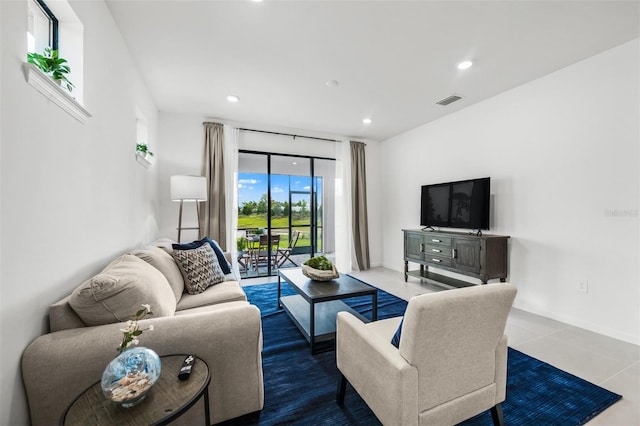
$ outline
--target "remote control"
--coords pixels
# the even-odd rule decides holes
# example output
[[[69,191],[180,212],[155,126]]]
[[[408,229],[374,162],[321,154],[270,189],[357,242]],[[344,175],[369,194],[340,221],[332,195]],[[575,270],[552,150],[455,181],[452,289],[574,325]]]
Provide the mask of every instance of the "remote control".
[[[179,372],[178,376],[179,380],[187,380],[190,376],[195,359],[193,355],[188,355],[185,359]]]

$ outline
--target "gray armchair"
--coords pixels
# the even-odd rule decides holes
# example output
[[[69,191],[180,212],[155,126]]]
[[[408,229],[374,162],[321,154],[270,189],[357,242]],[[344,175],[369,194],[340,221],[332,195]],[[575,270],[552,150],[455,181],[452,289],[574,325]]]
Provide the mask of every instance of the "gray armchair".
[[[490,409],[495,424],[503,424],[501,405],[506,395],[507,339],[504,333],[507,318],[516,294],[515,286],[504,283],[494,283],[416,296],[410,300],[404,318],[399,348],[392,346],[391,340],[402,318],[394,318],[365,324],[348,312],[339,312],[337,319],[337,335],[336,358],[341,377],[338,389],[337,402],[342,406],[348,381],[384,425],[453,425]]]

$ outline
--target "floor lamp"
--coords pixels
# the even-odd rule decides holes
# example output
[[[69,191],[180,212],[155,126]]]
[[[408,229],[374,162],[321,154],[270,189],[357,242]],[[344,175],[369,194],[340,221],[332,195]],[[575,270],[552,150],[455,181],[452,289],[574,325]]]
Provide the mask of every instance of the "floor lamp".
[[[176,175],[170,177],[170,191],[172,201],[180,202],[178,228],[178,242],[181,242],[181,230],[200,230],[200,224],[199,203],[207,200],[206,178],[202,176]],[[198,219],[198,227],[182,227],[183,202],[195,202]]]

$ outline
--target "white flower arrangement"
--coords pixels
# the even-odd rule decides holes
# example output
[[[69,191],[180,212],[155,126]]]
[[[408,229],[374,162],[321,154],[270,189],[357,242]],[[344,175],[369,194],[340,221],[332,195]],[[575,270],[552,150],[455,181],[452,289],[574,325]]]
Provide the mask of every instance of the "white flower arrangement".
[[[137,345],[139,342],[138,337],[145,331],[153,331],[153,324],[149,325],[146,329],[139,329],[138,321],[144,318],[148,314],[152,314],[150,304],[142,304],[143,309],[138,310],[134,315],[132,319],[127,321],[127,327],[121,330],[123,333],[123,338],[121,343],[117,349],[117,351],[121,353],[132,345]]]

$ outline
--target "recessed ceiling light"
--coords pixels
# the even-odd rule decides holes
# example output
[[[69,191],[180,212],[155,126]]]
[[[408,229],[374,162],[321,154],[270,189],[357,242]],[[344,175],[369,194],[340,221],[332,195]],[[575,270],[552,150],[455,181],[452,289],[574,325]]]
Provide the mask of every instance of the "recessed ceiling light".
[[[238,97],[234,95],[228,95],[226,99],[230,102],[233,103],[235,103],[239,101],[239,97]]]
[[[468,60],[466,61],[460,62],[457,66],[458,69],[463,70],[470,68],[473,64],[473,62]]]
[[[336,80],[330,80],[325,83],[327,87],[337,87],[339,84],[340,83]]]
[[[297,165],[297,163],[296,162],[292,162],[293,165]]]
[[[369,118],[366,118],[361,121],[365,124],[369,124],[373,121]]]

